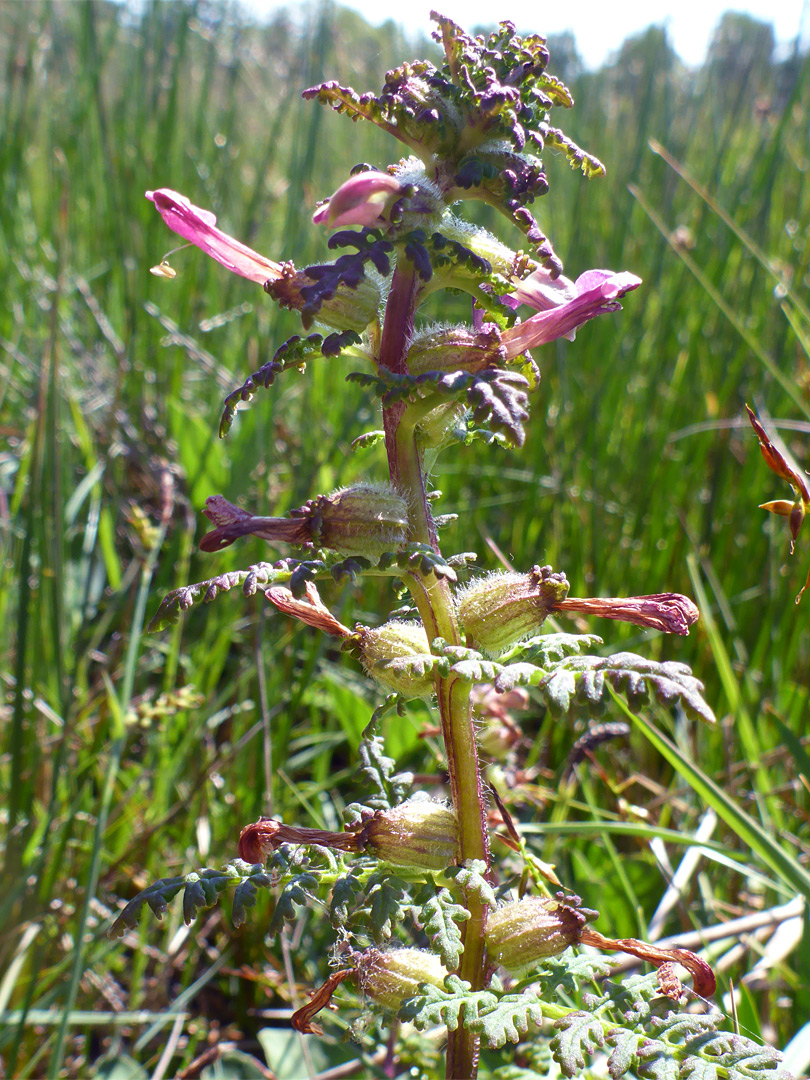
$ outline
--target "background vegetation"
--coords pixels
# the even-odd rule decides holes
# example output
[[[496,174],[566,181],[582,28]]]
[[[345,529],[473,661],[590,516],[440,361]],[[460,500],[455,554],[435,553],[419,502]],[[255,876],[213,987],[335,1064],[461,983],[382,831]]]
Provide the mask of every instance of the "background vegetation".
[[[173,256],[173,282],[147,273],[173,242],[143,191],[169,185],[217,213],[222,226],[268,255],[302,264],[326,257],[325,236],[308,227],[312,208],[361,159],[381,166],[398,153],[377,134],[301,101],[300,90],[325,78],[376,89],[386,68],[433,47],[330,6],[252,27],[233,6],[150,2],[141,11],[95,2],[0,4],[0,176],[0,403],[0,624],[4,886],[0,899],[0,1052],[6,1076],[74,1075],[263,1075],[222,1048],[255,1052],[278,1076],[308,1076],[358,1054],[356,1048],[290,1041],[284,1022],[321,973],[330,930],[317,912],[304,913],[279,950],[265,941],[266,905],[237,933],[221,908],[187,929],[179,909],[114,943],[105,934],[119,903],[153,880],[233,858],[240,826],[266,812],[300,824],[330,825],[356,794],[356,745],[374,702],[354,670],[319,640],[233,591],[165,633],[146,635],[145,624],[166,590],[265,558],[268,549],[252,540],[212,557],[196,552],[204,497],[221,491],[264,513],[282,513],[320,491],[382,472],[378,449],[351,453],[352,439],[377,425],[372,401],[345,383],[340,363],[312,364],[302,379],[288,374],[239,417],[228,441],[215,436],[221,400],[298,328],[255,288],[191,249]],[[810,855],[807,737],[810,708],[810,597],[794,608],[810,552],[787,557],[787,527],[755,506],[788,493],[766,469],[742,412],[745,400],[771,416],[802,462],[810,446],[810,131],[810,64],[799,52],[776,61],[769,27],[726,15],[702,71],[685,71],[658,29],[626,42],[616,60],[597,73],[581,72],[571,39],[551,40],[552,70],[571,83],[577,102],[566,131],[607,163],[608,178],[588,184],[549,159],[551,190],[538,215],[572,276],[595,265],[637,272],[645,281],[618,316],[598,320],[536,356],[544,374],[525,451],[450,450],[440,464],[441,509],[460,515],[446,534],[445,550],[491,549],[521,568],[545,561],[568,573],[574,596],[678,591],[696,596],[705,618],[686,641],[593,626],[612,644],[692,663],[721,722],[699,731],[680,714],[654,714],[684,756],[699,765],[798,868]],[[498,776],[542,855],[615,936],[644,933],[667,884],[652,841],[659,826],[691,837],[713,799],[678,762],[666,762],[637,729],[562,781],[580,728],[557,724],[535,706],[524,717],[525,746]],[[799,926],[786,947],[764,934],[714,947],[723,991],[734,981],[740,1026],[782,1047],[810,1018],[810,935]],[[664,932],[705,926],[790,900],[797,889],[742,829],[722,819],[713,832],[735,869],[705,857],[685,883]],[[388,751],[428,781],[441,778],[430,741],[418,738],[426,712],[387,722]],[[330,598],[344,621],[372,620],[395,601],[346,589]],[[687,848],[665,846],[675,866]],[[372,1075],[367,1062],[342,1075]]]

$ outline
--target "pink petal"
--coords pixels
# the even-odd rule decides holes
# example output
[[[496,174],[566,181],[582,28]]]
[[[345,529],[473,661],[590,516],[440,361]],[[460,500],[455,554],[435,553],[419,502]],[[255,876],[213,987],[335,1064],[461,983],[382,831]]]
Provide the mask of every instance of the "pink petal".
[[[199,248],[231,271],[260,284],[280,278],[282,273],[280,264],[273,262],[216,228],[216,217],[212,212],[194,206],[188,198],[170,189],[160,189],[146,192],[146,197],[155,204],[167,226],[173,231]]]
[[[369,170],[351,177],[339,187],[329,201],[317,209],[312,219],[314,224],[335,228],[351,225],[371,226],[379,222],[388,205],[397,197],[406,191],[406,186],[388,174],[373,170]]]
[[[530,348],[544,344],[561,337],[569,337],[585,322],[597,316],[620,308],[617,298],[641,285],[641,279],[630,273],[614,273],[603,270],[591,270],[580,276],[576,283],[578,295],[567,302],[548,311],[542,311],[502,334],[502,344],[506,347],[508,359],[514,358]]]
[[[549,271],[540,268],[527,278],[518,283],[511,297],[519,304],[524,304],[532,307],[538,311],[553,309],[575,298],[578,294],[577,285],[569,279],[561,275],[553,279]]]

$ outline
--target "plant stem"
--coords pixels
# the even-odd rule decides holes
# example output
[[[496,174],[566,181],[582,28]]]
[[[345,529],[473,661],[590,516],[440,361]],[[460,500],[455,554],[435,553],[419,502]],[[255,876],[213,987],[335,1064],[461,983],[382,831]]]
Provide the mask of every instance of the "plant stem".
[[[459,861],[481,860],[489,867],[489,849],[475,735],[471,715],[469,684],[452,675],[445,677],[438,675],[435,682],[453,803],[459,824]],[[438,552],[438,544],[426,494],[426,488],[413,424],[408,422],[404,403],[383,410],[390,477],[408,500],[411,511],[410,540],[430,544]],[[385,317],[379,358],[380,366],[397,373],[405,372],[406,344],[412,330],[417,298],[417,284],[412,268],[406,264],[395,271]],[[407,582],[430,641],[440,636],[450,644],[462,644],[453,598],[447,580],[431,575],[408,574]],[[464,948],[458,974],[476,989],[483,989],[486,975],[484,932],[487,907],[474,895],[467,898],[471,917],[464,925]],[[478,1062],[478,1037],[462,1026],[448,1035],[446,1074],[447,1080],[475,1080]]]

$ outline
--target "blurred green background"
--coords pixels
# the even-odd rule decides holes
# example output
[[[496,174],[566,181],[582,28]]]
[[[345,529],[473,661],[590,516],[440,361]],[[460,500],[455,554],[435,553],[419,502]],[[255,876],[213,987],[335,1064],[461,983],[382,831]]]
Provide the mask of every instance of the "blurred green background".
[[[219,491],[261,513],[283,513],[321,491],[385,472],[381,449],[350,452],[352,439],[379,425],[373,398],[343,380],[351,367],[323,360],[261,392],[224,442],[216,434],[222,399],[299,327],[256,288],[191,248],[172,256],[174,281],[148,274],[174,242],[143,191],[166,185],[217,213],[220,226],[270,257],[305,264],[327,258],[325,233],[309,227],[312,210],[360,160],[382,167],[400,151],[381,135],[301,100],[302,89],[327,78],[375,90],[387,68],[437,49],[330,5],[278,14],[264,27],[244,21],[236,7],[198,3],[36,3],[0,4],[0,281],[0,614],[4,886],[0,899],[0,1052],[6,1076],[173,1076],[214,1048],[188,1075],[223,1075],[222,1046],[262,1055],[320,975],[332,933],[318,912],[305,913],[281,950],[263,940],[264,908],[237,934],[220,908],[186,930],[179,909],[115,943],[105,933],[118,904],[155,879],[232,859],[240,827],[265,812],[302,824],[332,825],[356,794],[356,746],[376,697],[350,662],[235,589],[161,634],[145,634],[147,621],[168,589],[278,555],[252,540],[210,557],[197,552],[205,496]],[[808,537],[789,558],[787,525],[756,507],[790,492],[763,464],[742,404],[768,415],[802,464],[810,451],[810,63],[799,52],[775,60],[771,29],[740,15],[725,16],[701,71],[685,70],[657,28],[631,39],[602,71],[583,72],[570,36],[550,40],[551,70],[572,86],[577,106],[561,120],[570,136],[606,162],[607,178],[587,183],[549,154],[550,193],[535,211],[572,276],[594,266],[636,272],[645,282],[618,313],[536,353],[542,374],[526,448],[516,453],[476,445],[446,451],[436,473],[440,511],[459,514],[444,536],[445,552],[479,549],[481,565],[497,566],[496,550],[521,569],[546,561],[569,575],[572,595],[627,595],[674,590],[695,596],[705,616],[688,639],[669,640],[615,624],[591,627],[613,646],[691,663],[720,722],[701,731],[677,712],[652,714],[672,738],[801,867],[809,851],[810,597],[793,606],[810,564]],[[557,724],[535,705],[525,716],[526,747],[499,775],[515,788],[517,809],[565,884],[601,910],[604,933],[642,935],[666,885],[644,830],[658,825],[692,833],[706,806],[700,792],[635,732],[585,764],[573,789],[560,783],[582,724]],[[665,927],[668,934],[774,906],[795,893],[727,823],[713,834],[738,859],[736,870],[704,860]],[[807,933],[737,993],[742,1028],[783,1047],[810,1017],[810,940]],[[435,775],[431,744],[417,736],[429,714],[417,706],[385,725],[389,750],[405,767]],[[342,620],[379,621],[396,602],[391,591],[346,588],[327,595]],[[722,989],[743,979],[769,945],[760,937],[720,966]],[[352,1053],[338,1046],[331,1057],[284,1066],[309,1076]],[[519,248],[512,228],[479,211],[479,219]],[[433,317],[467,317],[453,297]]]

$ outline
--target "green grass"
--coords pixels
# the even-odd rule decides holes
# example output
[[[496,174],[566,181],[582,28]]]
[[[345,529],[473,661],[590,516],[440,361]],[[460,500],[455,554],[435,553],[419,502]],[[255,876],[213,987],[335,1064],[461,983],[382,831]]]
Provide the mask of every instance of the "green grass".
[[[266,549],[254,541],[210,557],[196,551],[205,496],[221,491],[273,514],[360,476],[382,476],[381,450],[349,452],[353,438],[378,424],[373,402],[345,381],[341,362],[312,363],[303,378],[290,371],[240,415],[224,443],[215,438],[222,398],[298,327],[252,286],[190,249],[171,256],[179,277],[168,283],[147,272],[175,244],[142,192],[169,185],[219,214],[221,225],[273,258],[325,259],[325,239],[308,226],[313,206],[361,159],[381,166],[400,152],[378,136],[299,99],[303,87],[332,76],[361,90],[378,86],[383,71],[424,48],[329,7],[258,30],[242,25],[235,10],[152,3],[137,17],[114,5],[0,5],[0,91],[3,103],[0,222],[0,428],[0,596],[5,872],[0,908],[0,1050],[7,1076],[88,1075],[102,1056],[128,1053],[151,1075],[182,1012],[164,1075],[175,1075],[219,1037],[257,1054],[262,1009],[284,1009],[318,982],[330,936],[311,911],[295,929],[294,981],[263,939],[261,907],[240,934],[217,909],[182,938],[179,910],[115,944],[104,933],[117,903],[155,879],[232,858],[241,825],[263,813],[330,826],[356,794],[355,749],[374,699],[345,658],[233,591],[156,636],[143,628],[166,590],[262,559]],[[594,265],[636,271],[645,281],[623,310],[536,354],[543,374],[526,449],[496,454],[480,445],[446,452],[435,475],[443,510],[460,514],[445,536],[446,550],[498,547],[519,568],[546,561],[570,575],[573,596],[683,591],[699,598],[705,617],[687,640],[653,639],[613,624],[593,628],[614,645],[693,664],[721,723],[698,731],[680,715],[653,714],[569,788],[560,782],[577,730],[529,713],[531,782],[501,771],[538,854],[601,915],[605,933],[641,933],[667,886],[649,845],[665,829],[689,836],[709,802],[723,819],[714,837],[741,868],[703,860],[667,933],[783,902],[808,876],[809,597],[793,606],[810,559],[805,536],[789,559],[784,524],[756,507],[787,492],[765,467],[742,411],[746,400],[771,418],[803,464],[810,450],[808,60],[800,57],[761,76],[709,67],[689,78],[670,62],[659,33],[626,44],[619,66],[576,78],[569,133],[608,164],[607,179],[586,184],[550,158],[551,192],[537,214],[573,276]],[[745,1001],[745,1020],[782,1046],[810,1016],[807,937]],[[385,722],[391,752],[421,774],[436,771],[417,710]],[[370,621],[396,603],[384,588],[331,596],[340,619]],[[737,986],[758,957],[747,951],[720,978]]]

